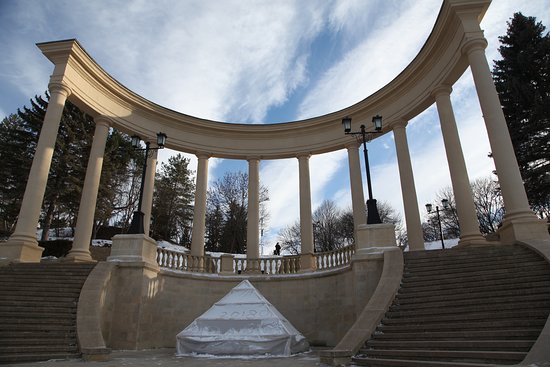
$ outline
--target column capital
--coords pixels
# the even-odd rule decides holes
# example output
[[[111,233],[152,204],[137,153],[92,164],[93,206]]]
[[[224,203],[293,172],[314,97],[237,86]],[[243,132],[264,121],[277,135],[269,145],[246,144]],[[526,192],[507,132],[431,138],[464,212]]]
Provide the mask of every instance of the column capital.
[[[310,153],[299,153],[301,154],[297,154],[296,157],[299,160],[305,160],[303,159],[310,160],[308,159],[312,156],[311,155]]]
[[[393,130],[398,129],[405,129],[408,124],[408,120],[404,119],[398,119],[392,126]]]
[[[96,125],[96,126],[101,125],[105,126],[109,128],[113,125],[113,121],[108,117],[103,115],[99,115],[99,116],[94,117],[94,121]]]
[[[435,98],[436,98],[441,95],[450,96],[450,95],[452,91],[452,87],[444,84],[437,87],[432,90],[431,95]]]
[[[195,154],[198,159],[208,159],[212,157],[213,156],[209,153],[205,152],[196,152]]]
[[[488,41],[483,37],[479,37],[475,38],[472,38],[468,40],[462,45],[461,50],[462,54],[467,55],[476,50],[485,50],[488,44]]]
[[[250,157],[246,157],[246,159],[250,164],[250,162],[255,161],[259,162],[262,159],[258,156],[248,156]]]
[[[66,98],[72,93],[71,89],[65,84],[60,82],[51,82],[48,84],[48,88],[50,92],[51,93],[59,93],[63,94]]]
[[[345,148],[349,150],[351,149],[358,150],[361,144],[360,142],[356,141],[351,141],[345,144]]]

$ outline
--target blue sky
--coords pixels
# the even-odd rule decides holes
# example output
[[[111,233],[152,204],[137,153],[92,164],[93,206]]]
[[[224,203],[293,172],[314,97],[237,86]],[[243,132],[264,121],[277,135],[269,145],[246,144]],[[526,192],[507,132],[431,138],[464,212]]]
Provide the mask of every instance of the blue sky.
[[[417,54],[431,31],[441,5],[441,0],[350,0],[330,1],[296,0],[292,1],[228,0],[165,1],[77,0],[0,0],[0,43],[3,52],[0,61],[0,119],[28,103],[31,97],[45,92],[53,66],[38,50],[35,43],[75,38],[103,68],[125,86],[153,102],[187,114],[226,122],[272,123],[296,120],[339,110],[363,99],[393,79]],[[409,123],[407,130],[420,209],[443,187],[451,184],[436,110],[433,106]],[[490,175],[494,168],[487,154],[490,149],[469,69],[454,87],[452,99],[470,179]],[[271,217],[263,242],[271,246],[275,243],[278,230],[298,219],[298,168],[297,159],[261,162],[261,180],[270,190],[269,208]],[[349,178],[346,151],[339,151],[312,157],[310,163],[313,209],[325,199],[336,200],[343,209],[350,206]],[[403,209],[392,133],[368,144],[375,199],[389,203],[399,211]],[[550,8],[545,0],[524,1],[494,0],[481,24],[489,43],[486,53],[490,63],[498,57],[498,36],[506,33],[506,22],[516,11],[535,16],[546,25],[550,25]],[[211,159],[209,180],[216,180],[228,170],[247,169],[246,162]],[[191,156],[193,170],[197,160]],[[161,160],[172,152],[164,151]]]

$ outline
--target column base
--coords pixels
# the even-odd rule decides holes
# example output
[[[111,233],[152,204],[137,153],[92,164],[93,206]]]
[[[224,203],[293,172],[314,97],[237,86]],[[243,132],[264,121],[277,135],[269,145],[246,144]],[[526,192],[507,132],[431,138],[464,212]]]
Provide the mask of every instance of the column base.
[[[540,240],[550,240],[549,229],[548,224],[531,213],[521,216],[516,214],[516,215],[505,216],[502,226],[498,229],[498,234],[502,243],[505,244],[511,244],[520,241],[526,241],[535,239]]]
[[[78,263],[82,262],[87,263],[93,263],[98,262],[92,258],[89,250],[72,250],[61,260],[64,262],[69,262]]]
[[[0,260],[3,259],[8,262],[40,262],[44,248],[38,246],[38,242],[34,237],[20,236],[12,236],[8,241],[0,245]]]
[[[483,235],[476,233],[474,234],[467,234],[460,236],[460,238],[457,246],[479,246],[486,245],[490,244]]]

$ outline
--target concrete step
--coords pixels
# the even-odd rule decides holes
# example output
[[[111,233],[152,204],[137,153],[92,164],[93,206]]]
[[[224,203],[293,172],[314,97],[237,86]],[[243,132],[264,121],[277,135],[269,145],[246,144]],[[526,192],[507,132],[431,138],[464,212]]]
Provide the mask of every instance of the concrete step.
[[[478,340],[474,339],[468,340],[409,340],[405,341],[401,340],[397,341],[391,340],[371,340],[366,343],[367,348],[360,351],[366,354],[373,349],[405,349],[409,350],[418,349],[444,350],[463,351],[509,351],[528,352],[534,343],[534,339],[526,340]]]
[[[413,276],[425,276],[451,274],[459,274],[468,273],[474,271],[483,271],[501,269],[517,268],[521,269],[530,268],[539,265],[548,265],[544,259],[540,258],[534,258],[530,257],[527,259],[520,259],[516,261],[513,259],[509,259],[498,261],[491,261],[490,263],[484,262],[486,263],[464,264],[459,262],[455,263],[428,267],[416,268],[405,268],[403,275],[406,278]]]
[[[78,352],[73,353],[61,352],[55,352],[50,352],[37,353],[23,354],[8,354],[4,355],[0,354],[0,364],[33,362],[51,360],[51,359],[66,360],[76,359],[80,357],[80,353]]]
[[[15,318],[23,318],[29,316],[37,318],[46,318],[68,316],[68,315],[75,316],[76,314],[76,307],[65,308],[61,307],[20,307],[14,308],[12,307],[0,306],[0,319]]]
[[[0,346],[6,341],[23,341],[35,338],[37,339],[50,340],[61,339],[63,340],[69,338],[76,338],[76,328],[67,328],[55,330],[49,328],[41,330],[34,329],[23,330],[20,327],[16,330],[8,330],[4,329],[0,330]]]
[[[507,320],[524,320],[541,319],[546,320],[548,317],[548,310],[537,310],[525,309],[521,313],[517,311],[485,312],[476,312],[460,314],[438,315],[426,315],[413,317],[395,318],[383,318],[382,323],[386,325],[409,325],[413,324],[420,325],[428,324],[449,323],[454,322],[459,328],[462,322],[483,321],[492,320],[490,321]]]
[[[539,336],[540,332],[539,328],[512,329],[476,330],[445,331],[419,332],[400,332],[396,331],[392,332],[384,333],[380,331],[376,332],[371,338],[375,340],[393,340],[397,341],[416,340],[502,340],[516,340],[535,339]]]
[[[533,279],[533,281],[538,280],[547,280],[550,276],[550,270],[546,268],[542,268],[535,271],[533,270],[520,273],[515,273],[513,277],[506,276],[506,273],[501,272],[493,274],[486,274],[482,277],[463,277],[455,282],[448,279],[443,280],[435,278],[423,281],[419,280],[410,279],[403,283],[400,292],[404,293],[410,290],[419,291],[428,290],[439,287],[446,289],[457,289],[480,286],[485,286],[492,283],[498,284],[502,284],[507,282],[511,284],[518,282],[524,282]]]
[[[491,300],[491,304],[506,302],[506,303],[513,302],[544,301],[550,300],[550,286],[547,287],[504,290],[480,292],[462,292],[451,295],[449,294],[428,296],[415,298],[409,297],[403,298],[397,295],[394,303],[396,307],[403,307],[403,309],[432,307],[433,308],[451,306],[455,305],[458,306],[476,304],[484,304]]]
[[[480,320],[461,322],[457,327],[457,323],[441,322],[434,322],[427,324],[415,323],[405,324],[396,322],[392,324],[381,324],[376,331],[387,334],[392,333],[399,333],[416,332],[420,333],[431,332],[440,332],[461,330],[465,332],[475,330],[504,330],[532,328],[542,329],[546,322],[546,318],[542,317],[541,318],[531,319],[519,318],[495,320]]]
[[[501,254],[496,253],[489,256],[463,255],[458,254],[454,256],[441,257],[437,258],[413,259],[405,259],[404,266],[407,270],[424,270],[436,268],[455,267],[456,264],[462,264],[466,266],[478,266],[483,263],[487,264],[502,263],[508,262],[517,259],[519,264],[519,262],[536,260],[542,260],[542,257],[532,252],[523,252],[519,253]]]
[[[433,360],[449,362],[491,363],[498,364],[514,364],[522,361],[527,354],[523,352],[507,351],[463,351],[449,350],[415,349],[411,350],[405,349],[395,350],[397,349],[372,349],[364,353],[360,353],[358,356],[393,359],[405,359],[426,361]]]
[[[410,298],[414,299],[440,295],[453,295],[458,293],[485,292],[505,290],[533,288],[550,287],[550,276],[542,275],[544,276],[532,277],[516,278],[512,280],[508,279],[490,280],[474,282],[467,284],[462,283],[458,284],[446,283],[436,285],[428,286],[402,287],[396,296],[400,299]]]
[[[523,267],[527,263],[545,261],[544,258],[536,254],[522,254],[518,255],[498,256],[486,259],[480,258],[476,258],[468,259],[464,261],[456,258],[450,258],[442,260],[428,260],[421,262],[404,262],[404,273],[413,272],[428,272],[432,270],[440,271],[449,270],[459,270],[460,266],[471,268],[475,268],[482,267],[484,264],[488,266],[506,266],[509,264],[516,264],[520,267]]]
[[[17,301],[26,302],[35,302],[35,304],[40,305],[42,301],[47,302],[61,303],[65,303],[78,302],[79,294],[75,295],[71,294],[64,295],[66,294],[53,293],[36,296],[34,294],[16,293],[12,293],[5,299],[0,299],[0,305],[5,304],[5,301],[12,302]]]
[[[490,246],[474,248],[462,248],[442,249],[426,251],[419,251],[405,252],[404,257],[405,261],[413,260],[416,262],[426,259],[435,260],[435,259],[454,258],[458,259],[472,257],[478,258],[480,257],[491,258],[495,256],[500,256],[510,254],[515,254],[528,252],[532,252],[521,245],[490,245]]]
[[[546,263],[542,263],[528,268],[527,267],[519,268],[513,267],[505,268],[480,270],[461,273],[436,274],[424,275],[410,275],[402,278],[402,282],[405,287],[413,283],[424,283],[434,281],[441,283],[446,282],[458,282],[506,278],[510,279],[516,276],[524,276],[529,274],[538,275],[550,274],[550,266]]]
[[[522,312],[525,308],[545,310],[550,314],[550,299],[546,299],[542,301],[525,300],[519,301],[508,300],[502,297],[502,301],[495,300],[495,303],[491,303],[492,300],[476,302],[476,300],[465,300],[459,304],[452,304],[452,301],[447,305],[443,302],[434,305],[427,303],[423,305],[427,306],[423,308],[413,305],[414,307],[407,308],[396,306],[392,306],[385,316],[389,318],[411,317],[431,315],[435,314],[440,315],[479,312],[492,312],[511,311]],[[532,295],[538,297],[541,295]]]
[[[492,365],[484,363],[481,364],[477,363],[451,362],[425,361],[394,359],[372,358],[361,358],[353,357],[351,367],[356,366],[382,367],[386,366],[403,367],[490,367],[492,366],[497,367],[496,365]]]
[[[17,327],[19,325],[28,324],[37,326],[42,325],[53,325],[51,324],[60,325],[77,325],[73,317],[67,317],[66,315],[62,315],[62,317],[35,317],[32,315],[21,318],[16,318],[14,317],[2,319],[2,323],[4,328],[8,329]]]

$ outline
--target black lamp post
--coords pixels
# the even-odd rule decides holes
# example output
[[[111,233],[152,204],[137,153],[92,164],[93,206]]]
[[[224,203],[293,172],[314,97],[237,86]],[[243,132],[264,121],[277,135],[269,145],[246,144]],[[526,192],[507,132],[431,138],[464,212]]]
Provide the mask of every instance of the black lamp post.
[[[365,125],[360,126],[361,131],[355,132],[351,131],[351,117],[346,117],[342,119],[342,124],[344,127],[345,134],[358,136],[358,140],[363,144],[364,157],[365,161],[368,193],[367,208],[367,224],[382,224],[377,207],[376,200],[373,198],[369,162],[366,142],[370,140],[370,135],[376,133],[382,133],[382,116],[377,115],[372,118],[375,130],[367,133]]]
[[[441,222],[440,216],[439,211],[440,213],[440,210],[438,206],[436,206],[436,209],[438,224],[439,229],[442,248],[445,249],[444,241]],[[447,199],[442,199],[441,202],[443,209],[444,210],[448,209],[449,205]],[[431,203],[425,204],[427,212],[430,213],[432,212],[433,206]]]
[[[139,195],[138,208],[133,214],[132,222],[128,231],[129,234],[144,234],[144,214],[141,210],[142,206],[143,193],[144,187],[144,183],[146,178],[147,164],[147,159],[149,156],[150,151],[155,150],[163,149],[167,138],[167,135],[161,132],[157,133],[157,148],[150,148],[150,142],[145,142],[145,148],[141,148],[141,138],[136,135],[132,136],[132,147],[136,150],[143,150],[145,153],[145,159],[143,167],[142,176]]]

